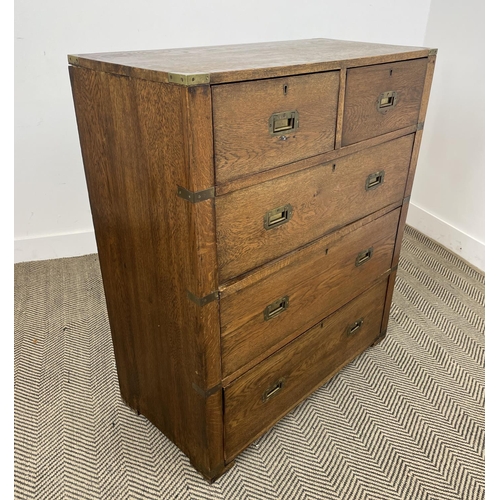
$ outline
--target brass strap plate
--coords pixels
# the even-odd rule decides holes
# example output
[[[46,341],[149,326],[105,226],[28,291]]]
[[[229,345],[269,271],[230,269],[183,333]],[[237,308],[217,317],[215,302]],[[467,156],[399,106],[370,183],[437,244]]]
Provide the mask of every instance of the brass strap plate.
[[[200,298],[198,297],[188,290],[187,291],[187,295],[189,299],[199,306],[202,307],[207,304],[219,298],[219,293],[218,291],[212,292],[212,293]]]
[[[186,74],[168,73],[168,81],[175,84],[185,86],[190,86],[206,84],[210,84],[210,74]]]
[[[421,122],[417,124],[417,126],[416,130],[419,131],[419,130],[423,130],[424,126],[424,122]]]
[[[199,394],[203,397],[207,398],[221,389],[221,384],[217,384],[217,385],[207,390],[200,388],[197,384],[193,382],[192,385],[193,389]]]
[[[215,197],[215,189],[214,187],[201,191],[193,192],[186,189],[181,186],[177,186],[177,192],[178,196],[192,203],[196,203],[210,199]]]

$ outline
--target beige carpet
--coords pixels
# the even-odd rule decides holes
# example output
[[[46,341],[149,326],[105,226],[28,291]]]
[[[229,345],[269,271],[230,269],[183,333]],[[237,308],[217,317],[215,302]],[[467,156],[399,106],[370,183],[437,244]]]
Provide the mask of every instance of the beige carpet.
[[[484,276],[451,253],[407,227],[386,340],[365,352],[237,458],[235,467],[211,486],[190,466],[187,458],[142,416],[136,416],[120,398],[97,255],[19,264],[15,266],[15,497],[19,499],[282,499],[463,500],[484,498]]]

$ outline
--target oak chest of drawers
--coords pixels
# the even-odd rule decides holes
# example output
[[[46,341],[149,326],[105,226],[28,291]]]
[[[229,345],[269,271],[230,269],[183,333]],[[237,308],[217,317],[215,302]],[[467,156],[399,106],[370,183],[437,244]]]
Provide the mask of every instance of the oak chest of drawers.
[[[352,359],[385,336],[405,220],[418,155],[436,55],[431,49],[317,39],[247,45],[68,56],[74,101],[122,398],[129,406],[144,415],[185,452],[196,469],[211,481],[224,472],[247,446]]]

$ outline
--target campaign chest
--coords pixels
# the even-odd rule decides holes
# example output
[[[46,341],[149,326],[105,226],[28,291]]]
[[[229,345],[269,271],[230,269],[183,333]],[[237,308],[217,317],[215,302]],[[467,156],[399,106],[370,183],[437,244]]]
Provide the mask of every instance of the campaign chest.
[[[193,466],[211,481],[230,467],[238,454],[350,361],[385,337],[403,232],[422,134],[436,56],[434,49],[317,39],[215,47],[94,54],[69,56],[72,89],[121,393],[127,405],[148,418],[191,459]]]

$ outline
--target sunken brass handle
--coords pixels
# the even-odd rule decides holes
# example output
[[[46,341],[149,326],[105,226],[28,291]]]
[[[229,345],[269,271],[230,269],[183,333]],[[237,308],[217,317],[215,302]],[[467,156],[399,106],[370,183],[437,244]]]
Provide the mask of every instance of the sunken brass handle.
[[[275,301],[267,306],[264,310],[264,320],[267,321],[274,318],[283,312],[288,308],[289,304],[289,296],[287,295]]]
[[[362,326],[364,321],[362,317],[355,322],[347,327],[347,336],[351,336],[355,334],[359,331]]]
[[[359,253],[356,259],[355,263],[356,267],[360,266],[365,263],[372,258],[373,254],[373,247],[370,247],[370,248],[363,251]]]
[[[273,209],[267,212],[264,217],[264,229],[269,230],[279,226],[289,221],[291,218],[293,210],[292,209],[292,205],[289,204]]]
[[[386,171],[379,171],[371,174],[367,177],[365,184],[365,188],[367,191],[370,190],[374,189],[378,187],[384,182],[385,172]]]
[[[377,101],[377,110],[382,113],[386,113],[388,110],[392,109],[396,106],[397,102],[397,91],[388,91],[380,94]]]
[[[282,390],[284,386],[285,380],[284,378],[280,378],[277,382],[270,387],[263,393],[262,398],[263,402],[266,402]]]
[[[274,136],[275,135],[281,135],[292,132],[296,131],[299,125],[299,115],[297,110],[271,114],[268,124],[269,128],[269,133]]]

